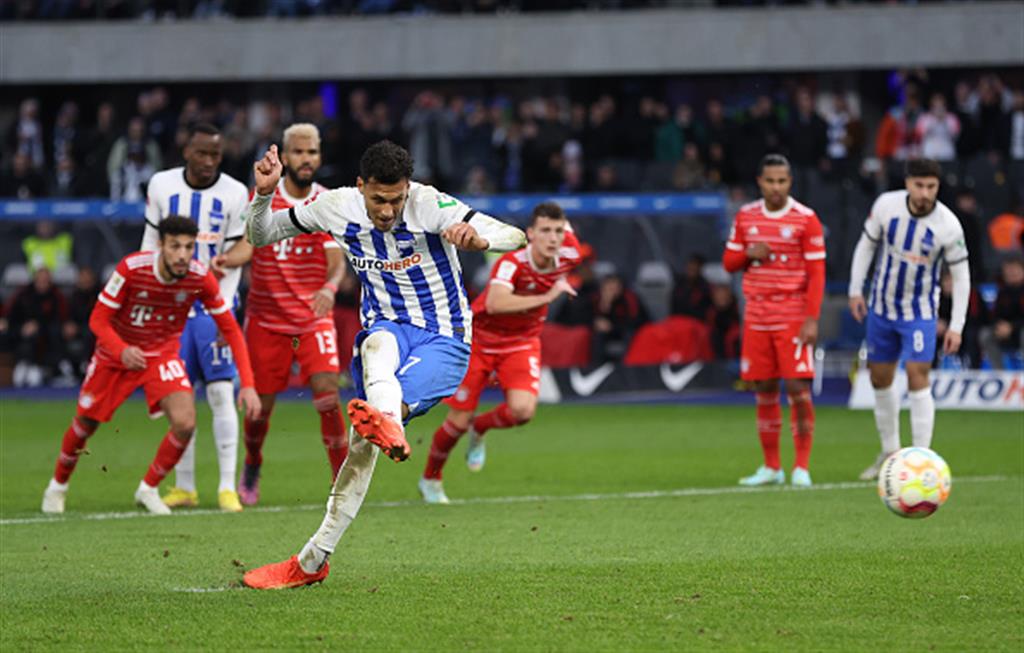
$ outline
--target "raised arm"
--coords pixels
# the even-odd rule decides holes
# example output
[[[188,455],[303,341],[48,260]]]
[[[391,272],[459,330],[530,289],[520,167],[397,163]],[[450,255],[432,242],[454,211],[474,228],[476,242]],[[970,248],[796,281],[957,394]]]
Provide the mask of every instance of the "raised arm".
[[[254,172],[256,191],[247,208],[245,217],[246,233],[249,242],[256,247],[268,245],[300,234],[326,230],[319,225],[316,219],[301,223],[295,208],[273,212],[270,209],[272,197],[282,173],[283,167],[279,159],[276,145],[271,145],[263,157],[254,164]],[[311,209],[317,202],[302,208],[303,213],[315,216],[316,209]]]

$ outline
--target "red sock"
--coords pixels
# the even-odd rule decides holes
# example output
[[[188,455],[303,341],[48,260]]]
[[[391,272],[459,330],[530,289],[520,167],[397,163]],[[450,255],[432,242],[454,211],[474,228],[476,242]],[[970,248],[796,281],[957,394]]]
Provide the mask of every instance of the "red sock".
[[[503,403],[489,412],[476,417],[473,422],[473,427],[478,435],[483,436],[490,428],[508,428],[523,423],[514,417],[507,403]]]
[[[269,422],[271,411],[262,411],[256,420],[251,420],[247,418],[244,421],[244,441],[246,452],[245,465],[262,465],[262,447],[269,429]]]
[[[466,430],[459,428],[448,419],[436,430],[424,472],[423,477],[429,479],[438,480],[442,479],[442,469],[451,451]]]
[[[789,395],[789,401],[791,408],[791,421],[795,451],[795,467],[801,467],[807,470],[812,446],[815,418],[815,414],[811,394],[808,389],[796,395]]]
[[[96,428],[90,428],[75,416],[64,435],[60,452],[55,468],[54,479],[60,483],[66,483],[71,475],[85,446],[87,440],[94,432]]]
[[[756,394],[757,408],[757,427],[764,455],[764,463],[766,467],[776,470],[781,468],[779,452],[779,441],[781,425],[781,409],[779,403],[779,397],[777,393],[758,393]]]
[[[159,447],[156,455],[144,478],[145,483],[152,487],[157,487],[169,472],[178,462],[188,444],[188,440],[179,440],[170,430],[165,436]]]
[[[326,450],[332,470],[332,479],[336,476],[348,453],[348,445],[343,418],[340,409],[337,392],[326,392],[313,395],[313,403],[320,415],[322,441]]]

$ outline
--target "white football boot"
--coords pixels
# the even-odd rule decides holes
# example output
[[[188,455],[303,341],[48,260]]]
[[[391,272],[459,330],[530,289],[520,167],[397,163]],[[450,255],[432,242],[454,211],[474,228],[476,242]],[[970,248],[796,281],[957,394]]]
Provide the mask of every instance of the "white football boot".
[[[136,503],[145,508],[151,513],[157,515],[170,515],[172,511],[163,501],[159,494],[158,488],[148,486],[144,481],[140,481],[139,486],[134,496]]]
[[[809,472],[806,468],[795,467],[791,474],[791,485],[794,487],[800,487],[807,488],[812,487],[812,481]]]
[[[68,488],[68,484],[62,484],[52,479],[44,492],[41,509],[43,513],[52,514],[63,514],[65,510],[65,501]]]
[[[762,465],[758,469],[753,475],[739,479],[739,484],[745,486],[755,486],[785,484],[785,473],[782,469],[774,470]]]
[[[451,502],[444,492],[442,480],[420,478],[418,485],[419,490],[425,502],[429,504],[448,504]]]

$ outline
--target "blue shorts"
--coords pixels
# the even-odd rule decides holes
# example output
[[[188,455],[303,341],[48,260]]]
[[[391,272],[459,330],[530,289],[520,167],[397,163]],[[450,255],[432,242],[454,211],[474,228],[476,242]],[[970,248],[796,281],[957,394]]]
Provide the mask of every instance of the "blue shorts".
[[[409,413],[406,422],[429,411],[438,402],[454,394],[467,371],[471,350],[470,346],[451,337],[440,335],[412,325],[380,320],[369,328],[358,333],[355,340],[351,371],[358,397],[366,399],[360,350],[361,343],[371,334],[380,331],[387,331],[395,336],[399,349],[399,367],[395,375],[402,389],[403,401],[408,407]]]
[[[208,313],[197,311],[196,315],[189,318],[180,339],[180,356],[185,363],[190,381],[194,384],[201,382],[208,384],[217,381],[232,380],[238,375],[230,347],[226,345],[218,346],[217,342],[219,331],[215,321]]]
[[[893,363],[902,360],[906,362],[933,362],[936,346],[936,322],[931,320],[894,321],[870,312],[867,317],[867,329],[868,361]]]

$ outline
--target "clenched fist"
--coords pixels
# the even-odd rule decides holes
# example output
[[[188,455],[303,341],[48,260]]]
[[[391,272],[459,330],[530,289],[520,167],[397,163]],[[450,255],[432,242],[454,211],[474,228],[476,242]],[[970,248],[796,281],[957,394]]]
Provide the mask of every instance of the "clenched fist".
[[[261,195],[269,195],[273,193],[281,177],[283,166],[279,158],[277,146],[272,144],[262,158],[254,163],[254,176],[256,188],[256,192]]]

